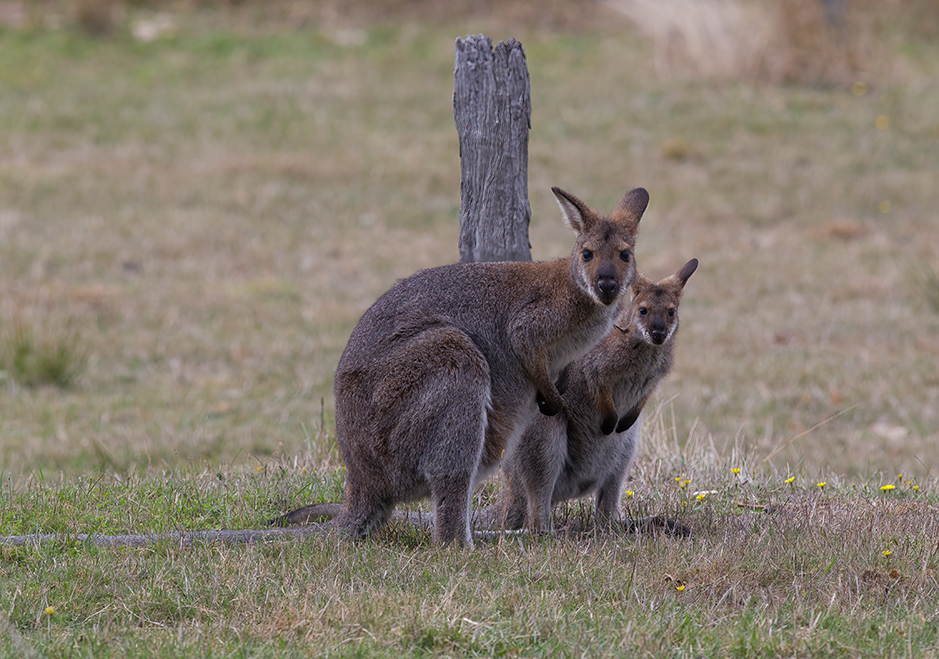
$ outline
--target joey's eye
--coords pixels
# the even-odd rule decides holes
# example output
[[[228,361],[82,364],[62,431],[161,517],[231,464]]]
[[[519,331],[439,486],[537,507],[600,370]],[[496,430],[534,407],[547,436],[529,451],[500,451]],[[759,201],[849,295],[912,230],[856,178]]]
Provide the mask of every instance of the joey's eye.
[[[631,252],[628,250],[625,250],[621,251],[620,256],[621,260],[626,263],[629,263],[631,258]]]
[[[643,306],[638,308],[638,313],[643,316],[647,315],[648,313],[648,309]]]
[[[588,262],[592,260],[594,255],[592,251],[588,249],[584,249],[581,254],[583,262]]]
[[[675,309],[673,308],[669,308],[671,309],[668,309],[667,313],[669,317],[674,317],[675,313]]]

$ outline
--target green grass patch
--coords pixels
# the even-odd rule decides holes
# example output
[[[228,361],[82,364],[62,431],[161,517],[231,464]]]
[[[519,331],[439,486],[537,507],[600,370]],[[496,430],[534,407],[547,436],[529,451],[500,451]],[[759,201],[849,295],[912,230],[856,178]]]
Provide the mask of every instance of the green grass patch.
[[[643,459],[639,474],[661,473],[626,500],[627,510],[676,511],[695,533],[688,539],[596,533],[588,504],[576,503],[557,511],[556,525],[584,529],[555,537],[510,536],[479,541],[474,550],[435,547],[428,531],[395,524],[368,541],[355,543],[333,536],[241,546],[159,543],[140,549],[100,549],[67,539],[39,546],[0,547],[4,583],[18,586],[0,590],[0,603],[19,642],[45,655],[94,650],[97,656],[218,656],[242,650],[298,656],[402,655],[407,656],[553,656],[588,652],[593,656],[778,656],[782,654],[841,656],[901,656],[907,651],[926,652],[937,643],[933,604],[936,598],[935,481],[883,490],[880,478],[854,483],[829,482],[821,489],[805,475],[791,483],[769,472],[733,472],[726,460],[705,451],[677,485],[665,463]],[[95,532],[262,527],[264,519],[284,509],[294,491],[304,490],[306,500],[335,497],[334,475],[272,462],[260,470],[224,470],[199,475],[140,473],[124,478],[103,475],[95,479],[4,481],[0,534],[28,532]],[[700,486],[709,492],[703,499],[688,495]]]
[[[79,331],[70,323],[58,324],[53,320],[37,328],[18,322],[13,323],[11,329],[7,329],[6,323],[0,325],[0,371],[4,378],[22,386],[33,387],[44,385],[53,385],[65,388],[80,378],[87,364],[87,348]]]

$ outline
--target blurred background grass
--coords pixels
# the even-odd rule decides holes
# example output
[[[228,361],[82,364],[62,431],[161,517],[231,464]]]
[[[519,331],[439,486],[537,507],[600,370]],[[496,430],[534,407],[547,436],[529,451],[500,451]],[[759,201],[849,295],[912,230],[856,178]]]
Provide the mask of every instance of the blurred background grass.
[[[937,308],[939,172],[939,6],[926,0],[851,0],[843,13],[810,0],[546,2],[188,2],[0,1],[0,459],[7,474],[183,469],[254,464],[272,456],[315,455],[327,468],[340,464],[333,448],[332,376],[342,348],[359,315],[399,276],[456,259],[460,161],[451,105],[454,38],[475,32],[523,41],[531,74],[533,111],[530,156],[533,254],[541,259],[567,254],[571,241],[547,188],[557,184],[606,211],[632,186],[647,186],[653,201],[640,229],[639,267],[658,278],[695,255],[702,263],[685,296],[676,367],[656,400],[674,444],[705,442],[758,457],[841,409],[852,410],[792,443],[771,462],[781,472],[905,473],[924,479],[938,459],[939,319]],[[24,330],[44,338],[32,351],[71,350],[82,369],[65,382],[24,377],[4,357]]]

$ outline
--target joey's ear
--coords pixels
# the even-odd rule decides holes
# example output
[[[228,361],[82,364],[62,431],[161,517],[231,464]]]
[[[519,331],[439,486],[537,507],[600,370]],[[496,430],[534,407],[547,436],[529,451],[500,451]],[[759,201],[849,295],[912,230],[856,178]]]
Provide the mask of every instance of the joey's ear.
[[[696,270],[698,266],[698,260],[693,258],[684,265],[675,275],[683,287],[687,282],[687,281]]]
[[[591,209],[578,198],[564,191],[557,187],[551,187],[561,209],[566,224],[572,228],[578,235],[583,233],[594,223],[596,216],[596,212]]]
[[[693,258],[674,274],[662,280],[659,285],[666,285],[677,286],[679,291],[683,289],[688,280],[698,267],[698,260]]]
[[[643,188],[636,188],[627,193],[610,215],[610,220],[616,222],[632,222],[638,224],[649,203],[649,193]]]

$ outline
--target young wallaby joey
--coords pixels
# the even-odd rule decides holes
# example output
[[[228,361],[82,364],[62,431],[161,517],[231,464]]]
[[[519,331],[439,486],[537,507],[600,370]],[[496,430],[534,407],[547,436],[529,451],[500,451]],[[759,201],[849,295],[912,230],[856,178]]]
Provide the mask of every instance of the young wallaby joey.
[[[470,510],[472,489],[497,469],[503,452],[510,451],[536,412],[555,416],[565,405],[554,383],[563,367],[586,352],[608,333],[622,310],[622,298],[636,274],[633,252],[639,221],[648,203],[648,193],[640,187],[628,193],[607,218],[599,214],[574,196],[553,187],[565,220],[578,236],[570,258],[544,262],[463,263],[425,270],[399,281],[364,313],[342,354],[335,379],[337,440],[346,469],[344,509],[332,524],[360,538],[384,526],[397,504],[430,496],[434,504],[435,541],[471,544]],[[286,515],[283,522],[304,518],[302,509]]]
[[[551,530],[551,506],[559,501],[577,498],[596,492],[596,510],[600,519],[608,522],[617,516],[623,484],[636,454],[641,424],[639,419],[643,406],[658,384],[669,372],[673,364],[674,340],[679,324],[678,307],[686,283],[697,267],[698,259],[692,259],[676,273],[656,283],[639,273],[632,285],[632,299],[621,320],[598,345],[563,371],[558,386],[564,389],[565,409],[561,415],[533,419],[513,453],[507,456],[503,465],[508,481],[509,494],[502,510],[507,528],[520,528],[528,520],[529,529],[536,532]]]

